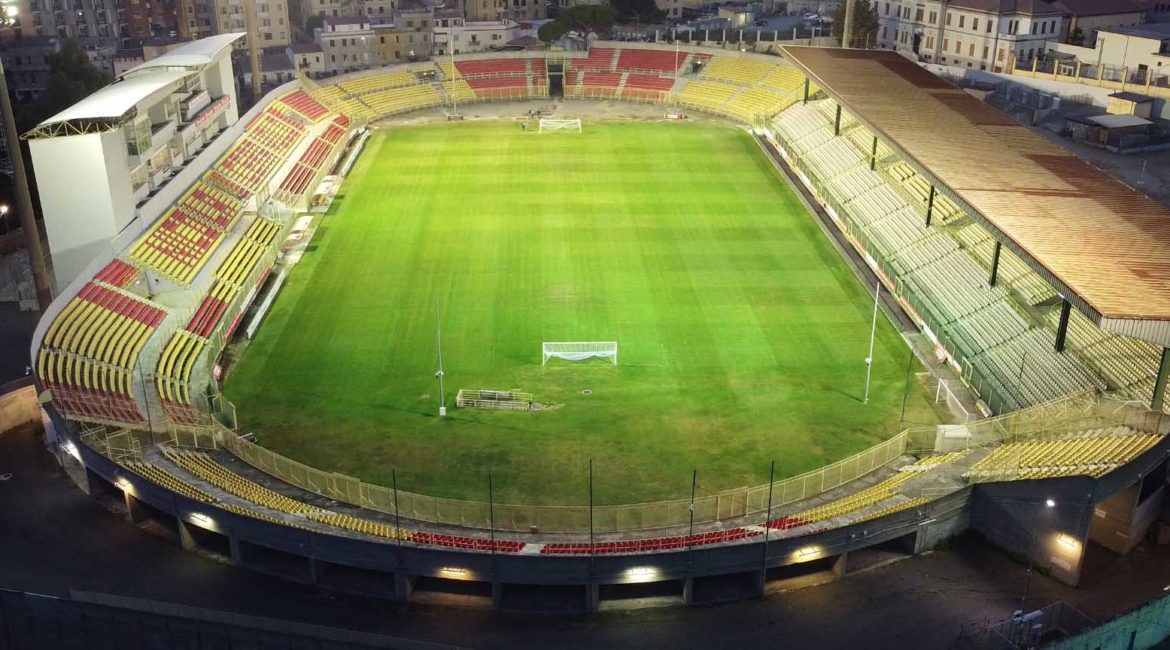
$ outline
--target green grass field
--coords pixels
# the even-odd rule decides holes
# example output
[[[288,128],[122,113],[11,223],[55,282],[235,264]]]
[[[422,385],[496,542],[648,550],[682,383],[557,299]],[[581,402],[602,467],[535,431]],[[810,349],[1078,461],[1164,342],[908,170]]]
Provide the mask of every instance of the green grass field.
[[[585,503],[589,459],[593,459],[597,503],[622,503],[690,495],[691,468],[698,468],[701,492],[765,482],[773,459],[779,476],[793,475],[842,458],[897,433],[909,352],[891,324],[880,318],[870,404],[861,403],[873,300],[746,132],[729,127],[691,124],[586,123],[583,134],[534,135],[511,124],[461,124],[400,128],[375,133],[314,240],[224,388],[238,409],[241,431],[255,431],[262,445],[313,466],[389,486],[393,467],[401,489],[448,497],[486,500],[489,470],[493,475],[496,501],[535,504]],[[528,412],[491,412],[454,409],[454,393],[460,388],[523,389],[559,409]],[[618,340],[620,362],[540,363],[542,340]],[[449,418],[437,418],[434,300],[440,300]],[[937,422],[931,402],[912,380],[907,423]]]

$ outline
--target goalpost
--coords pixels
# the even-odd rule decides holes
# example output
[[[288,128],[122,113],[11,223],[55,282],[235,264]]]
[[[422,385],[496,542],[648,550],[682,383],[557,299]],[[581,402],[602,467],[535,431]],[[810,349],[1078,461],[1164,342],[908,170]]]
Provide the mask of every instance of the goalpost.
[[[539,121],[539,128],[538,133],[542,134],[548,132],[566,131],[579,133],[583,131],[580,118],[565,119],[541,118]]]
[[[599,342],[542,342],[542,366],[547,364],[550,358],[558,358],[570,361],[580,361],[594,357],[609,358],[614,365],[618,365],[617,346],[617,341],[603,341]]]

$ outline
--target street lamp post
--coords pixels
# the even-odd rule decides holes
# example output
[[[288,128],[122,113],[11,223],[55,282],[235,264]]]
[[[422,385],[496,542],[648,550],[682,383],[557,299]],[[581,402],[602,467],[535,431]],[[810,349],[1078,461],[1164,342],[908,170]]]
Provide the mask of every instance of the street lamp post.
[[[39,309],[44,312],[52,302],[51,287],[46,267],[39,230],[34,212],[18,134],[15,123],[5,75],[2,63],[0,63],[0,117],[4,120],[5,135],[13,170],[13,179],[16,191],[23,232],[32,270]]]

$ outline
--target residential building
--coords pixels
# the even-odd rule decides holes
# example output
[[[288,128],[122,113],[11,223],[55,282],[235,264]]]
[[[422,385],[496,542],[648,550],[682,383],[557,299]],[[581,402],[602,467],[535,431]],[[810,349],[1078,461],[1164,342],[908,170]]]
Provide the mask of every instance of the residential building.
[[[286,51],[289,58],[293,63],[295,69],[312,78],[319,78],[325,75],[326,70],[323,51],[320,45],[313,43],[297,43],[289,46]]]
[[[62,39],[67,38],[87,39],[94,38],[119,38],[119,0],[20,0],[17,11],[20,22],[19,32],[22,37],[39,36],[55,36]]]
[[[258,46],[263,49],[278,47],[286,47],[291,41],[291,28],[289,24],[288,8],[284,0],[250,0],[255,12],[254,16],[259,40]],[[244,9],[249,5],[245,0],[215,0],[216,32],[220,34],[246,32]],[[235,44],[237,49],[248,48],[247,37],[237,40]]]
[[[363,17],[341,16],[328,16],[324,19],[322,27],[315,29],[315,41],[322,49],[325,70],[327,74],[340,74],[370,67],[374,64],[372,55],[374,46],[374,33],[367,19]]]
[[[12,89],[14,97],[18,102],[29,101],[38,98],[47,86],[51,68],[49,60],[50,56],[61,50],[61,39],[54,36],[34,36],[21,39],[10,44],[0,53],[8,82]]]
[[[217,25],[215,21],[215,0],[179,0],[179,12],[181,16],[178,22],[178,36],[185,40],[199,39],[212,35]]]
[[[1060,41],[1094,48],[1098,30],[1103,28],[1140,25],[1145,21],[1145,9],[1139,0],[1054,0],[1053,4],[1064,12],[1064,17]]]
[[[457,5],[460,12],[468,22],[487,22],[508,20],[517,21],[542,19],[546,17],[546,11],[545,0],[459,0]]]
[[[373,42],[373,61],[379,65],[418,61],[428,59],[432,51],[433,33],[437,23],[433,10],[420,6],[413,6],[408,9],[400,9],[393,14],[393,23],[372,25],[375,35]]]
[[[876,0],[874,4],[879,18],[878,45],[883,48],[894,49],[919,60],[948,65],[999,71],[1007,68],[1012,60],[1029,60],[1043,53],[1046,41],[1057,39],[1062,32],[1063,10],[1041,0]]]
[[[500,21],[465,21],[460,25],[452,23],[448,26],[437,25],[434,30],[433,45],[433,53],[437,55],[450,53],[459,54],[493,51],[501,48],[520,35],[520,24],[510,20]]]

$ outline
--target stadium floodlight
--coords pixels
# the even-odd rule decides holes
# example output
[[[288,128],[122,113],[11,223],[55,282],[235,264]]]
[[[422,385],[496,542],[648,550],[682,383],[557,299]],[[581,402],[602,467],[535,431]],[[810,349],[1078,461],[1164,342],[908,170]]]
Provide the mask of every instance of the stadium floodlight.
[[[871,326],[871,332],[868,355],[865,359],[866,367],[866,377],[863,403],[868,403],[874,348],[879,301],[881,285],[880,281],[876,283],[874,298],[874,308]]]
[[[439,417],[447,417],[447,398],[442,389],[442,331],[439,322],[439,298],[435,298],[435,353],[439,356],[438,363],[439,369],[435,373],[435,379],[439,379]]]

